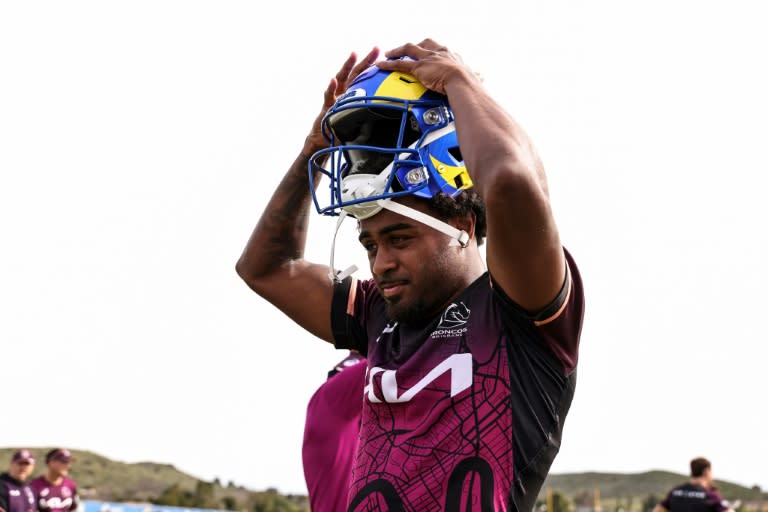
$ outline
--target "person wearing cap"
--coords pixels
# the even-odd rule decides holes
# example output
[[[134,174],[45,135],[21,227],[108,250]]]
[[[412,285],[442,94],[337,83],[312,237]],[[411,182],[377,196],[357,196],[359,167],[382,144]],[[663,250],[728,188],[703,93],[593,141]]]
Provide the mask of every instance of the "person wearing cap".
[[[69,512],[77,510],[79,503],[79,498],[75,481],[68,477],[70,465],[75,459],[71,452],[65,448],[56,448],[47,452],[45,460],[47,467],[46,473],[32,480],[29,484],[35,496],[37,506],[40,512]]]
[[[15,452],[11,459],[8,472],[0,473],[0,512],[37,512],[35,497],[30,487],[25,483],[26,479],[30,476],[34,468],[34,456],[28,449],[22,449]]]

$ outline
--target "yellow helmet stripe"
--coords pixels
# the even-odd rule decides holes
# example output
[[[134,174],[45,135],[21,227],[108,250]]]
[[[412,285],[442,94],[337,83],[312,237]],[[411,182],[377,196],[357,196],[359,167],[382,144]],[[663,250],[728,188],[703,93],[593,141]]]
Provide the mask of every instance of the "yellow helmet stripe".
[[[414,100],[420,98],[428,89],[423,85],[412,75],[400,72],[391,72],[382,82],[379,86],[375,94],[376,96],[380,96],[400,98],[407,100]]]

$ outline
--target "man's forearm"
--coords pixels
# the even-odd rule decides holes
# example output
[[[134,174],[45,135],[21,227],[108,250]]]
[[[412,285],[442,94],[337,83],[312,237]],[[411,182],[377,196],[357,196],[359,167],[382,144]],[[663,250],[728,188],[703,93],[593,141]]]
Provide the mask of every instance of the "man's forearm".
[[[309,157],[304,150],[296,159],[273,194],[254,230],[237,264],[237,273],[247,281],[270,273],[289,261],[303,258],[309,220],[309,210],[311,199],[307,171]]]
[[[464,159],[478,193],[487,200],[498,184],[497,180],[523,178],[527,181],[533,179],[546,189],[545,179],[538,156],[526,132],[485,90],[475,76],[466,71],[446,85],[446,91],[457,120],[456,125]]]

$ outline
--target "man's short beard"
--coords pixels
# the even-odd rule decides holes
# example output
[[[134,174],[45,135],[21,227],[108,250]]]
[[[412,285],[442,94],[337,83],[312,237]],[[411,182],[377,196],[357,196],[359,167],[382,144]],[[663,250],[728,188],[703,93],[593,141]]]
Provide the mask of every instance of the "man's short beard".
[[[406,305],[398,303],[393,303],[385,301],[387,314],[390,319],[402,324],[414,324],[423,322],[431,316],[431,312],[427,306],[420,300],[410,304]]]
[[[412,302],[402,303],[399,299],[393,302],[385,299],[386,311],[389,318],[402,324],[422,324],[440,314],[441,308],[445,307],[452,296],[462,289],[462,285],[453,269],[457,268],[450,259],[448,250],[435,255],[431,262],[432,270],[424,281],[433,283],[430,288],[421,292]]]

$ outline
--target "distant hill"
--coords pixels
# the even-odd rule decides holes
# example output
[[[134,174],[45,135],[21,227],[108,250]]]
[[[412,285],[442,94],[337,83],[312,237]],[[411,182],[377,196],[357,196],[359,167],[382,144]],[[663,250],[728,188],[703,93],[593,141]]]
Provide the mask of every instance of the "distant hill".
[[[158,496],[167,488],[175,483],[189,490],[194,490],[197,479],[179,471],[171,465],[147,462],[132,464],[118,462],[88,451],[71,450],[77,459],[71,468],[70,475],[76,480],[82,493],[90,499],[109,501],[145,501]],[[44,456],[51,448],[31,448],[36,457],[34,476],[44,473],[46,468]],[[5,461],[9,461],[16,448],[0,448],[0,459],[5,467]]]
[[[88,451],[72,450],[77,460],[72,466],[71,475],[77,482],[84,499],[120,502],[156,502],[160,499],[184,494],[188,495],[200,490],[201,485],[211,493],[209,506],[200,508],[217,508],[235,510],[278,510],[302,512],[309,511],[306,496],[280,495],[273,489],[256,491],[232,484],[216,481],[207,483],[180,471],[170,464],[159,464],[151,462],[129,463],[118,462]],[[592,496],[595,489],[599,489],[600,495],[605,504],[619,501],[635,503],[632,508],[639,507],[640,503],[652,496],[660,499],[669,489],[689,479],[686,475],[662,471],[650,471],[632,474],[587,472],[583,473],[553,474],[548,477],[542,489],[542,497],[548,488],[558,492],[571,499],[580,496]],[[768,494],[762,493],[758,487],[750,488],[724,481],[716,481],[724,497],[732,501],[741,500],[745,502],[768,500]],[[30,448],[37,458],[34,477],[45,471],[44,456],[51,447]],[[0,469],[5,470],[13,452],[18,448],[0,448]],[[272,508],[258,507],[262,503],[269,503]]]
[[[152,462],[128,463],[118,462],[89,451],[71,450],[77,460],[71,467],[70,476],[77,482],[82,499],[119,502],[155,502],[168,494],[187,495],[195,493],[203,482],[199,479],[182,472],[169,464],[160,464]],[[214,481],[208,487],[212,493],[211,502],[207,506],[197,505],[201,508],[214,508],[238,510],[254,510],[254,503],[284,501],[293,506],[277,509],[282,510],[304,512],[309,510],[306,497],[289,495],[282,501],[276,490],[253,491],[242,486]],[[29,447],[36,457],[34,476],[42,474],[45,470],[44,456],[52,447]],[[18,448],[0,448],[0,468],[5,471],[12,455]]]

